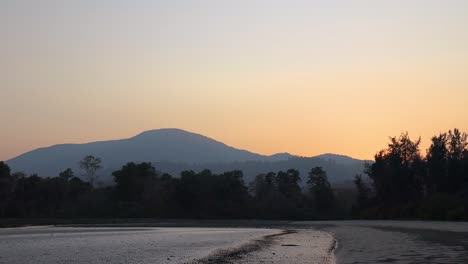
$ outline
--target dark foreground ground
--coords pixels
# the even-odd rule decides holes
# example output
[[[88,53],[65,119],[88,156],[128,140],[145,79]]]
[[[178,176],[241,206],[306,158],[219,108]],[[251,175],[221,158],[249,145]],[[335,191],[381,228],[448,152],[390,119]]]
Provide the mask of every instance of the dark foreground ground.
[[[184,221],[168,221],[162,222],[154,221],[146,224],[134,223],[102,223],[92,227],[62,226],[10,228],[0,229],[0,263],[170,263],[335,263],[368,263],[468,263],[468,223],[452,222],[378,221],[282,222],[244,221],[214,221],[206,222]],[[337,246],[335,251],[335,238]]]

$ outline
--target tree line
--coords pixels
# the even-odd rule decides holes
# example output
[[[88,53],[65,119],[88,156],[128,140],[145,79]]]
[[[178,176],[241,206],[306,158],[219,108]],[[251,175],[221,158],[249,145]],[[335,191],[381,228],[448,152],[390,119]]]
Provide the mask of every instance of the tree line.
[[[420,148],[421,139],[411,140],[407,132],[397,137],[392,137],[386,149],[382,150],[375,155],[375,162],[366,166],[365,173],[369,178],[369,182],[361,175],[357,175],[354,182],[357,190],[357,204],[355,210],[355,215],[360,218],[401,219],[464,220],[468,220],[468,135],[456,129],[431,137],[431,144],[424,157],[421,153]]]
[[[242,171],[231,171],[216,175],[209,170],[197,172],[184,170],[178,178],[165,173],[160,173],[149,163],[128,163],[118,170],[113,172],[114,185],[105,187],[95,187],[96,172],[100,167],[98,158],[88,156],[80,162],[86,181],[76,177],[71,169],[65,170],[56,177],[41,178],[36,175],[27,176],[22,173],[11,173],[9,167],[0,161],[0,217],[17,218],[45,218],[68,217],[91,218],[95,217],[130,218],[175,218],[224,219],[258,218],[269,219],[306,219],[334,217],[339,214],[335,201],[335,195],[327,178],[326,172],[319,166],[310,171],[306,189],[301,187],[299,172],[293,169],[258,175],[251,184],[245,185]]]
[[[0,217],[11,218],[184,218],[211,219],[293,219],[300,220],[365,218],[370,219],[409,219],[468,220],[468,134],[455,130],[432,137],[432,142],[425,156],[421,155],[420,147],[421,139],[411,140],[407,132],[391,138],[388,147],[375,155],[375,161],[366,165],[362,175],[355,175],[354,188],[334,187],[329,183],[327,173],[322,167],[310,168],[306,183],[301,183],[299,171],[294,169],[260,174],[249,184],[245,184],[242,171],[237,170],[216,174],[208,170],[183,172],[176,177],[166,173],[159,173],[151,163],[128,163],[112,173],[114,182],[113,186],[99,187],[97,173],[101,166],[99,157],[87,156],[79,162],[83,177],[77,177],[71,169],[66,169],[57,176],[44,178],[17,172],[13,174],[7,164],[0,162]]]

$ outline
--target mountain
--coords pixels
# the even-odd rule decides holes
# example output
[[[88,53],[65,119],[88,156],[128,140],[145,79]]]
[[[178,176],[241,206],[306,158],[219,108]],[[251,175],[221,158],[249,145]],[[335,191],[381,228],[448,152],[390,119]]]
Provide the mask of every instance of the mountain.
[[[248,182],[258,173],[296,168],[300,170],[303,175],[314,166],[322,166],[333,174],[330,178],[337,179],[349,179],[356,173],[362,171],[363,161],[353,159],[348,157],[330,154],[309,158],[298,157],[287,153],[281,153],[270,156],[262,155],[234,148],[204,136],[177,129],[162,129],[147,131],[128,139],[104,141],[81,144],[64,144],[33,150],[5,162],[15,171],[20,171],[30,174],[35,173],[41,176],[56,176],[68,167],[79,173],[78,163],[85,155],[93,155],[101,158],[103,168],[100,172],[104,181],[111,181],[110,175],[112,171],[118,169],[127,162],[153,162],[158,170],[178,175],[183,170],[199,170],[207,168],[217,172],[238,169],[243,170]]]
[[[15,171],[23,171],[27,173],[36,173],[41,176],[51,176],[56,175],[65,168],[76,168],[79,161],[86,155],[92,155],[102,158],[104,168],[118,168],[129,161],[142,162],[168,161],[172,162],[193,164],[208,163],[224,163],[240,161],[276,161],[293,157],[288,154],[280,154],[269,157],[230,147],[222,143],[204,136],[177,129],[161,129],[148,131],[128,139],[105,141],[82,144],[63,144],[34,150],[7,161],[8,165]]]
[[[319,158],[327,161],[337,163],[335,164],[350,165],[354,164],[357,162],[373,162],[369,160],[361,160],[352,158],[348,156],[336,154],[327,153],[321,155],[315,156],[315,158]]]

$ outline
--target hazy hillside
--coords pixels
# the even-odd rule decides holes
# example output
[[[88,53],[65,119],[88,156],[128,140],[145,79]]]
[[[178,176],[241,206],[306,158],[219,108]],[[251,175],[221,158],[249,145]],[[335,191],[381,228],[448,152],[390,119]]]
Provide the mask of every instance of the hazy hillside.
[[[140,162],[155,162],[156,169],[176,175],[183,170],[199,170],[208,168],[216,172],[238,169],[243,170],[248,181],[259,173],[271,171],[285,170],[291,168],[299,169],[304,176],[309,169],[315,166],[323,166],[328,170],[332,181],[339,181],[351,178],[354,174],[362,171],[363,161],[353,159],[348,157],[329,154],[311,158],[304,158],[296,157],[286,153],[282,153],[269,156],[261,155],[247,151],[234,148],[204,136],[177,129],[163,129],[144,132],[134,137],[127,139],[96,142],[84,144],[63,144],[34,150],[7,161],[13,171],[22,171],[29,174],[36,173],[40,176],[56,176],[61,171],[70,167],[79,175],[78,163],[85,155],[93,155],[101,158],[103,162],[102,177],[104,181],[110,181],[110,173],[129,161]]]

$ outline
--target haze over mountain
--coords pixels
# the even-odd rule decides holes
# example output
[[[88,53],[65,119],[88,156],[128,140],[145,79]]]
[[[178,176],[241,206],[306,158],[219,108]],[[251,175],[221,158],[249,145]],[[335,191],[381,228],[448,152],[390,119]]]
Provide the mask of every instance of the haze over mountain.
[[[127,162],[153,162],[158,170],[178,175],[183,170],[200,170],[206,168],[219,172],[238,169],[243,170],[248,182],[258,173],[296,168],[300,170],[304,177],[307,171],[314,166],[322,166],[329,170],[331,181],[349,180],[353,175],[362,171],[363,161],[340,155],[328,154],[310,158],[299,157],[284,153],[268,156],[234,148],[210,138],[178,129],[161,129],[148,131],[128,139],[104,141],[81,144],[62,144],[34,150],[7,161],[13,171],[20,171],[30,174],[35,173],[41,176],[55,176],[67,168],[71,168],[79,175],[78,163],[85,155],[93,155],[102,159],[102,167],[101,173],[104,181],[110,181],[110,175],[112,171],[118,169]]]

